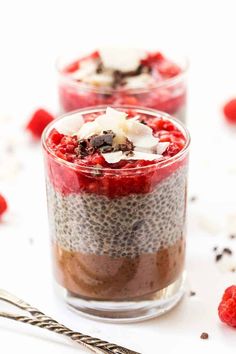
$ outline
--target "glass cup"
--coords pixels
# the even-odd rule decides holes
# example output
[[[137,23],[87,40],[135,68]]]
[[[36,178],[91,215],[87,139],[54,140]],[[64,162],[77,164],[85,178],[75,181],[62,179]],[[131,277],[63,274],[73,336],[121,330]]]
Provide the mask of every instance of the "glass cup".
[[[171,309],[181,298],[184,292],[185,232],[186,197],[187,183],[188,154],[190,139],[188,131],[182,124],[165,113],[148,109],[119,107],[118,109],[131,111],[133,108],[137,114],[144,114],[151,117],[163,117],[175,125],[183,134],[186,140],[184,148],[177,154],[164,161],[142,167],[119,169],[79,166],[61,159],[55,155],[47,144],[47,138],[59,120],[67,120],[68,114],[61,117],[47,127],[42,137],[45,159],[48,206],[54,272],[57,288],[67,304],[82,313],[102,320],[128,322],[157,316]],[[77,110],[84,117],[105,112],[105,107]]]
[[[57,63],[57,68],[59,76],[58,85],[58,90],[60,107],[62,112],[69,112],[77,109],[101,105],[115,105],[119,106],[124,105],[130,105],[146,107],[162,111],[172,115],[184,123],[186,119],[187,84],[186,80],[188,64],[186,59],[177,57],[169,57],[181,67],[181,73],[174,77],[158,82],[150,88],[131,89],[115,89],[107,87],[98,87],[82,83],[74,79],[70,74],[66,73],[64,69],[73,62],[72,58],[66,59],[60,58]]]

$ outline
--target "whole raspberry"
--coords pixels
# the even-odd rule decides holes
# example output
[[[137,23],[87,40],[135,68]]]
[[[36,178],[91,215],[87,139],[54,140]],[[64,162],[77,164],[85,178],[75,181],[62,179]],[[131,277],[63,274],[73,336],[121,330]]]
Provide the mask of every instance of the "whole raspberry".
[[[39,109],[35,111],[31,118],[26,127],[26,129],[30,131],[35,138],[40,139],[41,136],[44,129],[50,122],[54,120],[54,118],[50,113],[43,109]]]
[[[0,219],[3,214],[4,214],[8,207],[7,203],[5,198],[0,194]]]
[[[218,308],[218,313],[221,320],[223,322],[232,327],[236,327],[236,285],[232,285],[226,289],[223,296]]]
[[[227,102],[223,108],[223,111],[226,119],[228,123],[232,124],[236,124],[236,98]]]

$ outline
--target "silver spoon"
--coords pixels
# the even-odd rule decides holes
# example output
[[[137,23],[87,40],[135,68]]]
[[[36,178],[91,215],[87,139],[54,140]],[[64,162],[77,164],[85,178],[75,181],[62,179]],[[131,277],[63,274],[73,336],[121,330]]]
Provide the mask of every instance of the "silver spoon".
[[[142,354],[137,352],[118,345],[110,343],[106,341],[76,332],[63,325],[58,322],[37,309],[33,307],[24,301],[18,298],[14,295],[0,288],[0,299],[13,305],[22,310],[26,311],[30,316],[25,316],[4,312],[0,312],[0,317],[11,319],[16,321],[29,324],[38,327],[47,329],[56,333],[64,335],[68,337],[72,340],[84,346],[89,349],[93,352],[99,354]]]

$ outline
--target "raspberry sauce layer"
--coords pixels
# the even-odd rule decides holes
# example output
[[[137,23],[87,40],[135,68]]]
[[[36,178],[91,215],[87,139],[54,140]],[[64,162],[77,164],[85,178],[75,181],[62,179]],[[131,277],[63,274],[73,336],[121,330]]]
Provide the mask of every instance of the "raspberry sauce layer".
[[[138,113],[138,120],[152,129],[154,137],[157,137],[161,143],[165,142],[169,143],[161,158],[157,160],[148,161],[143,159],[135,160],[128,159],[113,163],[107,162],[101,152],[97,150],[90,154],[84,156],[78,153],[81,142],[76,135],[72,136],[59,133],[54,127],[50,132],[46,141],[46,157],[49,179],[56,190],[63,194],[78,193],[83,192],[94,193],[110,197],[123,196],[135,193],[146,193],[151,191],[158,183],[171,174],[179,167],[186,164],[186,159],[178,159],[169,164],[168,161],[172,159],[182,151],[186,144],[186,138],[177,126],[164,117],[157,117],[146,114],[142,114]],[[90,114],[84,114],[83,118],[85,122],[92,122],[102,113]],[[127,120],[137,115],[135,110],[127,110],[128,115]]]

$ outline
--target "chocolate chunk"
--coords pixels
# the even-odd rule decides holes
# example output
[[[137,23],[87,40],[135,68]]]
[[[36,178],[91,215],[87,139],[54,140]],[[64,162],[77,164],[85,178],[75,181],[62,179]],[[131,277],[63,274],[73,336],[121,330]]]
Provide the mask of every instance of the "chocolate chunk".
[[[223,251],[223,253],[230,255],[232,255],[232,253],[233,253],[231,249],[227,248],[224,248]]]
[[[95,135],[90,138],[90,142],[91,146],[97,149],[105,145],[112,146],[114,134],[113,133],[109,133],[105,132],[107,133],[100,135]]]
[[[205,332],[203,332],[200,337],[201,339],[205,339],[204,340],[209,338],[209,334]]]
[[[215,258],[216,263],[217,262],[221,260],[222,258],[222,254],[217,254]]]
[[[80,157],[84,157],[88,155],[93,153],[94,152],[89,143],[87,139],[82,139],[77,143],[79,144],[77,148],[74,150],[76,154],[80,156]]]
[[[118,150],[120,150],[124,152],[131,151],[133,151],[134,147],[133,143],[127,139],[126,139],[125,143],[121,144],[118,145]]]

